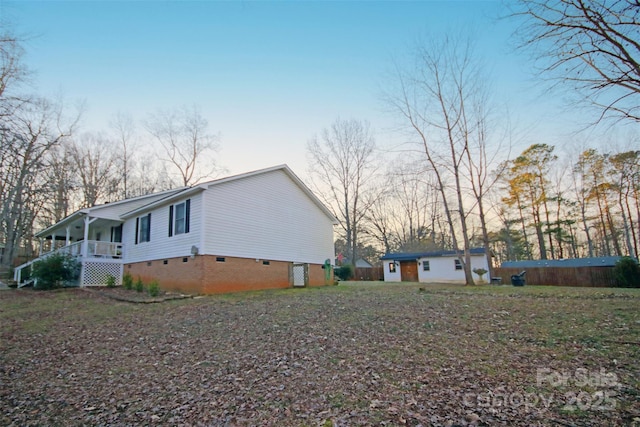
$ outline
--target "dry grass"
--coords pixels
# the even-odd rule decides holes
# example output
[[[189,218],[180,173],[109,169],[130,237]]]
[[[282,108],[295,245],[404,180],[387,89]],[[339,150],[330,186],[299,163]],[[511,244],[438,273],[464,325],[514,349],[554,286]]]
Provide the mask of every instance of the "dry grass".
[[[115,301],[81,290],[41,292],[11,290],[0,292],[0,425],[130,425],[134,424],[203,425],[469,425],[628,425],[640,421],[638,356],[640,348],[640,290],[489,286],[469,288],[451,285],[348,283],[336,287],[232,294],[143,305]]]

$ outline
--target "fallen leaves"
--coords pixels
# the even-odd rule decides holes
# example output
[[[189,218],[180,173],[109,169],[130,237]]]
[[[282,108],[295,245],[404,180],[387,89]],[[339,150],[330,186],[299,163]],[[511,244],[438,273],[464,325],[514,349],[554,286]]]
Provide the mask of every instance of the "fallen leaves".
[[[417,286],[394,285],[374,286],[346,284],[331,288],[260,292],[175,301],[149,305],[132,305],[78,290],[54,292],[4,291],[0,295],[0,425],[292,425],[332,426],[375,425],[445,426],[464,425],[553,425],[559,420],[579,425],[619,425],[631,423],[638,413],[638,347],[606,340],[638,341],[637,328],[596,327],[605,321],[612,325],[638,324],[637,298],[588,298],[515,296],[471,293],[457,289],[417,291]],[[566,393],[597,390],[550,388],[537,384],[536,368],[573,372],[578,368],[613,371],[624,386],[617,390],[615,411],[564,411]],[[532,399],[539,395],[557,398],[552,402]]]

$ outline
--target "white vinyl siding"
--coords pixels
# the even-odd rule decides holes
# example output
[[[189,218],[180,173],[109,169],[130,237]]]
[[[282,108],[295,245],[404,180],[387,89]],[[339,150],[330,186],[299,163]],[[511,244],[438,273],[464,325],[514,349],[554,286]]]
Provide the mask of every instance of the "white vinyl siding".
[[[333,259],[333,228],[332,221],[283,170],[277,170],[210,186],[206,193],[205,201],[206,221],[204,232],[204,254],[221,255],[248,258],[290,261],[322,264],[327,259]]]
[[[159,205],[150,211],[151,215],[150,243],[135,244],[135,233],[136,217],[128,218],[124,224],[123,235],[123,243],[125,247],[125,263],[165,259],[165,258],[191,256],[191,246],[200,246],[200,228],[201,194],[190,196],[190,232],[168,237],[167,226],[169,222],[169,204]],[[148,212],[141,212],[137,217],[145,216]]]
[[[450,281],[465,281],[464,270],[457,270],[455,267],[455,262],[457,258],[450,256],[443,256],[445,257],[421,258],[420,263],[429,262],[429,271],[426,271],[422,268],[418,268],[419,282],[436,282],[441,281],[445,282]],[[471,269],[480,268],[488,269],[486,258],[484,254],[480,255],[475,255],[471,256]],[[474,281],[478,278],[474,273]]]
[[[383,260],[384,274],[384,280],[391,282],[401,282],[401,274],[400,263],[392,260]]]

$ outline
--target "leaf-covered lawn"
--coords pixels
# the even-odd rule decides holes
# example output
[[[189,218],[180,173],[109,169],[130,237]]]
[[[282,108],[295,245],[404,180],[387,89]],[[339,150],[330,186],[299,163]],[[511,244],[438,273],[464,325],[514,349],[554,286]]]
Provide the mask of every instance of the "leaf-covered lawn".
[[[80,289],[45,292],[14,290],[0,292],[0,425],[278,425],[305,426],[394,425],[426,426],[481,425],[565,425],[588,426],[640,424],[640,314],[640,291],[632,290],[490,286],[472,288],[411,284],[349,283],[334,287],[245,293],[148,304],[121,303]]]

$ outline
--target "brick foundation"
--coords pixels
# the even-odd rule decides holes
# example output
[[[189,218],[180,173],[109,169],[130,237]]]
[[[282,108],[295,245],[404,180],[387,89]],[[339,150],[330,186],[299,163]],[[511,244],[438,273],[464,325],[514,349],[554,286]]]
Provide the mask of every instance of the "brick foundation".
[[[173,258],[126,264],[123,272],[131,274],[135,281],[139,276],[143,282],[148,283],[154,279],[158,281],[161,289],[198,294],[209,294],[292,287],[292,278],[291,273],[292,263],[288,262],[205,255],[199,255],[194,258],[188,257]],[[310,263],[308,272],[309,286],[320,286],[333,283],[333,277],[325,284],[325,272],[321,265]]]

